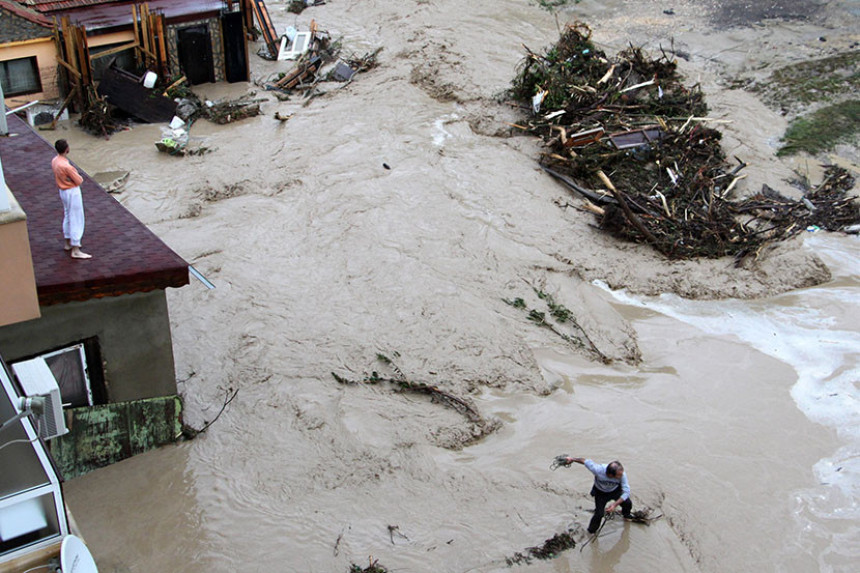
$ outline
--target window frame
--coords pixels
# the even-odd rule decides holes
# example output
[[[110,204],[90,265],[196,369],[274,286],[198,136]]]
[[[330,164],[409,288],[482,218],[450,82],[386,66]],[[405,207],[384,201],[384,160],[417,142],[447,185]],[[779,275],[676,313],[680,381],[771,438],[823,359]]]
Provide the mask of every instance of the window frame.
[[[34,80],[26,88],[15,91],[7,91],[6,87],[3,88],[4,97],[10,97],[38,93],[43,92],[42,80],[38,63],[38,57],[34,55],[20,58],[16,58],[0,61],[0,77],[5,78],[4,84],[9,84],[10,80],[8,64],[15,62],[29,61]]]

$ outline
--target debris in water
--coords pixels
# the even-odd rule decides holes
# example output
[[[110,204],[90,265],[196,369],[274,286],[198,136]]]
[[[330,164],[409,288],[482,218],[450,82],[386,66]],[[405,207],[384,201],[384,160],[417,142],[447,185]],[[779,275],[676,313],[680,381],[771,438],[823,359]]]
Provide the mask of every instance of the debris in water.
[[[431,400],[439,402],[455,410],[467,418],[471,425],[471,436],[464,442],[460,442],[457,446],[462,447],[477,441],[497,430],[500,424],[497,420],[486,420],[478,411],[471,401],[454,395],[441,389],[437,386],[424,383],[409,381],[399,367],[385,355],[377,354],[377,359],[385,366],[391,369],[394,373],[392,377],[384,377],[374,370],[360,382],[347,379],[331,372],[337,382],[346,385],[356,385],[360,383],[374,385],[382,383],[388,383],[394,385],[400,390],[429,396]]]
[[[534,559],[546,560],[555,558],[562,552],[577,546],[574,538],[575,530],[569,528],[566,532],[556,534],[551,538],[547,539],[542,546],[526,548],[525,553],[517,552],[511,557],[505,559],[507,566],[524,563],[528,564]]]
[[[674,63],[664,51],[659,59],[648,59],[641,49],[631,47],[611,57],[591,43],[591,29],[581,21],[566,27],[557,43],[541,55],[528,50],[508,93],[529,113],[524,130],[543,139],[546,149],[539,161],[542,167],[572,191],[586,198],[589,209],[599,217],[600,227],[618,237],[636,242],[647,242],[668,258],[684,258],[734,256],[739,263],[747,255],[756,255],[765,244],[789,238],[812,224],[828,230],[840,230],[860,221],[860,208],[845,194],[855,182],[846,172],[829,171],[828,179],[807,199],[817,207],[812,213],[801,202],[762,193],[742,202],[729,199],[745,165],[740,159],[734,169],[727,163],[721,144],[721,133],[707,124],[718,122],[707,117],[707,106],[699,86],[684,86]],[[534,97],[540,95],[540,111],[533,110]]]
[[[369,558],[369,565],[365,568],[361,568],[359,565],[353,564],[350,566],[349,573],[388,573],[388,569],[383,566],[379,565],[378,560],[374,560],[375,559]]]

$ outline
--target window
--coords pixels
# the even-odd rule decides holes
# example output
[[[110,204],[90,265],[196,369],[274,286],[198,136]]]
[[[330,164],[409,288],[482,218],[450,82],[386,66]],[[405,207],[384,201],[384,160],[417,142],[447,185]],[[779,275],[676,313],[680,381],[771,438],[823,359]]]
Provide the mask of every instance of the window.
[[[37,61],[37,57],[31,57],[0,62],[0,81],[2,85],[5,97],[41,92],[42,90]]]
[[[100,57],[99,53],[110,51],[116,49],[120,44],[112,44],[91,48],[90,54],[93,76],[94,81],[102,81],[106,69],[113,66],[119,69],[131,72],[137,72],[137,65],[135,55],[135,50],[132,48],[108,55]]]
[[[80,407],[93,405],[92,392],[88,374],[85,352],[82,343],[53,352],[42,355],[44,359],[57,381],[60,389],[63,405],[70,407]]]
[[[59,386],[63,407],[79,408],[107,403],[106,389],[102,367],[100,350],[97,337],[93,337],[81,341],[75,344],[37,355],[45,361]]]

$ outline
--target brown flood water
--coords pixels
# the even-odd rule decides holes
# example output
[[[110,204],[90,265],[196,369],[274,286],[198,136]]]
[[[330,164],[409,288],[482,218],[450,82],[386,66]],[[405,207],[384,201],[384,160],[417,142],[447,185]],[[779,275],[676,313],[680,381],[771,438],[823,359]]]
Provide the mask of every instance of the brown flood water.
[[[73,160],[89,172],[130,171],[128,181],[117,198],[218,287],[211,291],[195,282],[169,295],[178,376],[188,423],[198,427],[217,414],[228,387],[240,392],[218,421],[199,439],[139,456],[66,483],[67,501],[102,572],[343,571],[372,557],[393,571],[502,571],[506,558],[590,518],[589,473],[580,467],[550,471],[551,458],[562,453],[625,462],[637,507],[649,506],[665,516],[649,527],[610,521],[594,544],[511,570],[616,572],[849,571],[858,558],[856,394],[858,331],[856,240],[812,237],[769,276],[733,274],[722,261],[671,267],[637,248],[615,244],[590,228],[591,218],[553,203],[565,193],[536,168],[537,145],[527,139],[490,137],[511,130],[491,97],[507,87],[526,44],[535,51],[557,39],[556,19],[530,2],[507,0],[393,2],[340,0],[293,16],[282,2],[266,2],[278,29],[315,20],[357,56],[384,45],[379,68],[303,105],[300,95],[282,103],[255,85],[200,85],[198,92],[212,99],[249,94],[266,99],[262,116],[222,127],[201,121],[190,133],[214,151],[199,157],[174,158],[155,152],[162,126],[138,126],[104,141],[64,124],[55,136],[70,139]],[[675,41],[694,56],[681,69],[704,85],[716,117],[727,118],[725,146],[751,163],[747,189],[778,184],[802,163],[773,161],[773,145],[785,123],[748,94],[719,89],[727,75],[766,62],[821,55],[820,35],[839,43],[827,12],[805,21],[717,31],[704,2],[679,2],[670,17],[661,2],[582,2],[559,16],[559,21],[584,18],[608,49]],[[394,359],[407,376],[473,397],[482,414],[503,421],[500,430],[474,445],[453,450],[471,431],[458,414],[423,399],[379,387],[337,385],[330,373],[357,379],[378,367],[377,352]],[[532,286],[551,293],[573,312],[614,365],[600,365],[528,321],[502,298],[535,299]],[[613,294],[590,281],[607,276],[634,292],[672,291],[754,294],[785,290],[813,253],[825,254],[835,280],[826,286],[754,301],[707,302]],[[252,55],[254,79],[261,80],[282,68]],[[285,124],[272,118],[274,112],[294,115]],[[639,351],[641,364],[625,360]]]

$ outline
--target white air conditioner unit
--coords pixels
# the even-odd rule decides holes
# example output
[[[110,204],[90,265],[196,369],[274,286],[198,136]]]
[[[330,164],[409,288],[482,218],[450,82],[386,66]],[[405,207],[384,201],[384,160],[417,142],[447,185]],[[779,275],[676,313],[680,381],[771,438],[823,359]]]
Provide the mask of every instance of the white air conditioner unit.
[[[12,367],[26,397],[41,397],[45,401],[43,413],[33,415],[41,438],[48,440],[68,433],[63,412],[61,395],[59,387],[53,374],[43,358],[36,358],[14,364]]]

